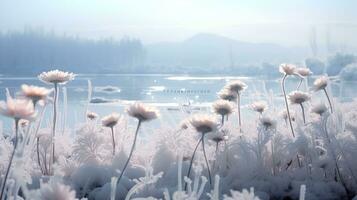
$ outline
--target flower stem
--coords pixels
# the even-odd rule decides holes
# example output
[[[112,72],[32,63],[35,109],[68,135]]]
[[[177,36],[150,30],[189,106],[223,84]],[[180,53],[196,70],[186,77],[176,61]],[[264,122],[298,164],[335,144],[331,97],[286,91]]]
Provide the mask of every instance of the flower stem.
[[[300,78],[300,80],[298,86],[296,90],[299,90],[300,86],[301,87],[303,80],[303,78]]]
[[[111,129],[112,141],[113,153],[113,157],[115,155],[115,151],[116,147],[114,135],[114,129],[112,125]]]
[[[39,147],[39,143],[40,139],[41,138],[37,137],[36,147],[37,155],[38,164],[42,174],[43,174],[43,170],[41,164],[40,158]]]
[[[224,116],[226,115],[222,115],[221,118],[221,127],[223,127],[224,123]]]
[[[241,133],[241,126],[242,124],[241,119],[240,104],[240,92],[237,92],[237,101],[238,113],[239,127]]]
[[[300,103],[300,106],[302,111],[303,121],[305,125],[306,123],[306,121],[304,108],[302,103]]]
[[[187,175],[187,178],[189,178],[191,170],[193,163],[193,159],[194,161],[195,154],[198,148],[198,147],[202,141],[203,139],[203,137],[201,137],[197,144],[191,157],[190,163]],[[187,187],[187,182],[185,184],[185,188],[184,188],[186,191]]]
[[[129,156],[125,164],[117,181],[117,185],[119,185],[121,179],[129,162],[134,150],[137,138],[137,137],[141,123],[141,120],[139,120],[137,125],[137,129],[136,130],[134,139],[131,149]]]
[[[332,115],[333,111],[332,104],[328,94],[326,88],[323,89],[328,101],[330,107],[331,113]]]
[[[0,200],[2,200],[4,195],[4,191],[6,186],[6,182],[10,171],[13,160],[16,150],[18,142],[18,127],[19,119],[15,118],[15,141],[13,150],[11,155],[9,161],[5,175],[3,181],[1,189],[0,198]]]
[[[203,151],[206,164],[208,172],[209,179],[210,185],[210,186],[212,185],[211,174],[209,165],[208,160],[206,154],[204,142],[204,134],[202,134],[202,147]]]
[[[52,155],[50,159],[50,168],[49,170],[51,175],[53,172],[53,165],[55,162],[55,141],[56,129],[57,113],[57,109],[58,91],[58,84],[56,83],[54,83],[54,97],[53,112],[53,116],[52,133],[51,143],[52,149]]]
[[[285,80],[287,76],[286,73],[283,78],[281,83],[282,87],[282,89],[284,97],[286,108],[289,121],[290,129],[291,127],[292,136],[295,137],[294,131],[292,123],[290,114],[289,107],[286,95],[285,86]]]

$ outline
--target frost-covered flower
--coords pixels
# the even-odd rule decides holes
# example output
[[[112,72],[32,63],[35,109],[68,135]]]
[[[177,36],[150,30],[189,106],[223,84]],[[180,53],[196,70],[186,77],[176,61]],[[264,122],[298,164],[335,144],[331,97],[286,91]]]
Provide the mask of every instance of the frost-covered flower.
[[[314,81],[313,85],[314,85],[313,87],[314,91],[323,90],[325,89],[328,83],[328,77],[326,76],[322,76],[318,78]]]
[[[197,132],[204,134],[206,133],[215,131],[217,128],[217,121],[215,117],[210,115],[199,114],[195,114],[190,120],[191,125],[195,128]]]
[[[42,72],[38,77],[42,82],[49,84],[65,84],[69,81],[70,81],[74,79],[76,75],[70,72],[66,72],[62,71],[55,69],[57,70],[54,70],[46,72]]]
[[[41,185],[39,191],[39,199],[42,200],[76,200],[76,198],[75,191],[71,190],[70,186],[65,185],[61,183],[57,182],[51,180],[49,183],[41,183]]]
[[[304,92],[298,91],[295,91],[291,92],[288,96],[288,98],[291,104],[301,104],[305,102],[310,100],[310,98],[311,98],[309,94]]]
[[[240,92],[245,90],[247,87],[247,85],[243,82],[239,80],[235,80],[230,82],[226,85],[226,88],[233,92],[240,93]]]
[[[159,112],[156,108],[149,106],[142,104],[144,103],[138,103],[138,102],[129,106],[126,110],[127,113],[132,117],[136,118],[140,121],[149,121],[155,119],[159,117]]]
[[[260,200],[260,198],[254,195],[254,190],[252,187],[249,192],[247,189],[243,189],[243,191],[242,192],[236,191],[231,190],[231,196],[224,195],[224,200]]]
[[[288,64],[284,63],[279,66],[279,71],[284,74],[287,75],[292,75],[296,74],[296,66],[292,64]]]
[[[229,101],[236,101],[237,97],[237,94],[234,92],[233,92],[226,88],[222,89],[218,94],[218,97],[221,99]]]
[[[266,130],[271,129],[275,129],[277,124],[276,120],[272,119],[273,118],[266,116],[264,116],[260,118],[260,122],[261,124]]]
[[[0,114],[9,117],[16,119],[26,119],[30,120],[34,118],[36,114],[34,108],[33,104],[30,100],[26,99],[14,99],[9,95],[7,95],[7,101],[0,101]]]
[[[23,84],[21,87],[22,92],[21,90],[22,95],[28,98],[32,101],[34,105],[39,101],[44,99],[53,91],[48,89],[47,88],[30,85]]]
[[[297,74],[302,77],[306,77],[312,75],[312,73],[309,68],[297,68],[296,71]]]
[[[231,114],[233,111],[233,107],[232,103],[226,100],[219,100],[215,101],[212,105],[212,107],[215,113],[223,116]]]
[[[98,118],[98,114],[94,112],[87,112],[86,115],[88,119],[93,120],[97,118]]]
[[[117,113],[112,113],[112,114],[105,116],[102,118],[102,124],[103,126],[112,128],[113,127],[117,124],[120,117],[121,116]]]
[[[256,101],[258,102],[253,102],[250,107],[251,107],[252,110],[260,113],[261,115],[267,108],[268,107],[266,102],[264,101]]]
[[[317,114],[321,116],[322,115],[328,110],[327,106],[323,103],[318,103],[320,104],[317,104],[313,106],[312,105],[311,112]]]

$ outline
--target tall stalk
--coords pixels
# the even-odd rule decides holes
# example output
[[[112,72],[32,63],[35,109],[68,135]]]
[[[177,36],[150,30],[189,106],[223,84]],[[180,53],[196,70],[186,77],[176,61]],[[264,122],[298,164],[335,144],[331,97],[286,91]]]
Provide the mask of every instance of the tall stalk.
[[[327,98],[330,108],[331,113],[333,113],[332,103],[327,92],[326,88],[323,89],[323,90]]]
[[[197,150],[198,148],[198,147],[202,141],[203,139],[203,134],[202,136],[196,145],[196,146],[193,153],[191,157],[190,163],[187,175],[187,178],[189,178],[191,170],[193,163],[194,158]],[[186,181],[184,189],[186,190],[187,188],[187,183]]]
[[[302,111],[303,121],[305,125],[306,123],[306,121],[304,108],[302,103],[300,103],[300,106]]]
[[[137,125],[137,129],[136,130],[134,139],[131,149],[129,156],[124,166],[118,179],[117,184],[119,184],[121,179],[130,160],[134,150],[136,143],[138,132],[141,124],[141,120],[139,120]]]
[[[113,153],[113,157],[115,155],[115,151],[116,147],[114,135],[114,130],[113,126],[109,127],[111,128],[112,142]]]
[[[13,150],[11,155],[9,161],[6,171],[3,181],[1,189],[0,198],[0,200],[2,200],[4,195],[4,191],[6,186],[7,179],[10,171],[13,160],[16,150],[18,143],[18,127],[19,119],[17,118],[15,118],[15,141]]]
[[[237,95],[237,100],[238,114],[239,128],[241,133],[242,128],[241,130],[241,127],[242,124],[241,119],[240,104],[240,93],[238,90]]]
[[[51,145],[52,149],[52,153],[50,159],[50,173],[53,173],[52,167],[53,169],[53,165],[55,162],[55,141],[56,129],[57,113],[57,109],[58,91],[58,84],[56,83],[54,83],[54,96],[53,113],[53,117],[52,132]]]
[[[296,90],[300,90],[299,89],[301,86],[303,82],[303,78],[300,78],[300,80]]]
[[[208,172],[209,179],[210,185],[210,186],[212,185],[211,174],[209,165],[208,160],[206,154],[204,142],[204,133],[202,136],[202,147],[203,151],[206,164]]]
[[[282,89],[284,97],[286,108],[289,121],[290,129],[291,127],[292,136],[295,137],[294,131],[292,123],[290,114],[289,107],[286,95],[285,86],[285,82],[287,75],[288,74],[285,74],[282,80],[281,86],[282,84]]]
[[[40,169],[42,174],[44,174],[41,164],[40,157],[39,149],[39,145],[40,137],[37,137],[36,146],[37,157],[38,163]]]

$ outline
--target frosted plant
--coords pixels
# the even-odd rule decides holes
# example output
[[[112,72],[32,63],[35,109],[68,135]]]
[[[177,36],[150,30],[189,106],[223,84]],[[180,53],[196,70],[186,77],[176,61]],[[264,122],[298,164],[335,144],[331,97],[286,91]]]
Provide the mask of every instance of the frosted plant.
[[[159,112],[156,108],[148,106],[142,103],[137,102],[129,106],[126,110],[129,116],[130,116],[137,119],[138,121],[137,127],[135,133],[134,139],[128,158],[124,165],[124,166],[118,179],[118,184],[119,184],[121,179],[125,172],[125,170],[130,160],[132,155],[135,148],[137,138],[139,130],[140,127],[142,122],[145,122],[150,121],[159,117]]]
[[[216,131],[215,131],[208,134],[207,135],[207,139],[211,140],[212,141],[216,144],[216,148],[215,151],[217,154],[218,150],[218,147],[221,142],[227,141],[229,137],[228,134],[229,130],[227,129],[221,129]]]
[[[310,100],[311,98],[309,94],[304,92],[298,91],[292,91],[288,96],[288,98],[291,104],[296,104],[300,105],[302,112],[303,120],[304,124],[306,123],[305,114],[305,112],[303,104],[304,103]]]
[[[71,190],[70,186],[64,185],[64,184],[57,181],[51,179],[48,183],[45,183],[41,182],[39,191],[38,198],[36,199],[43,200],[76,200],[76,195],[75,191]]]
[[[239,80],[229,82],[225,87],[230,91],[233,92],[237,95],[237,104],[238,110],[239,126],[241,129],[242,124],[240,108],[240,96],[243,91],[247,88],[247,85],[243,82]]]
[[[105,147],[107,146],[106,141],[102,133],[103,133],[102,129],[98,128],[99,127],[86,125],[82,127],[76,132],[76,136],[73,148],[73,152],[72,152],[74,159],[81,163],[103,163],[109,150]]]
[[[233,107],[232,103],[226,100],[216,100],[212,105],[212,107],[215,113],[221,116],[221,126],[225,125],[224,124],[224,117],[230,115],[233,111]]]
[[[120,117],[121,116],[117,113],[112,113],[112,114],[105,116],[102,119],[102,125],[111,129],[112,145],[113,150],[112,152],[113,156],[115,155],[115,151],[116,147],[115,139],[114,126],[117,124]]]
[[[296,69],[296,73],[300,78],[300,80],[298,86],[296,90],[299,90],[300,87],[305,77],[306,78],[311,75],[312,75],[312,73],[309,68],[298,68]]]
[[[224,195],[224,200],[260,200],[260,198],[256,196],[255,196],[253,187],[252,189],[251,187],[249,191],[245,189],[244,188],[242,192],[236,191],[231,190],[231,196]]]
[[[39,80],[47,84],[53,84],[54,86],[54,95],[53,100],[54,98],[53,107],[53,112],[52,133],[52,141],[51,143],[52,147],[51,162],[50,171],[52,174],[52,166],[55,162],[55,140],[56,132],[57,112],[58,91],[59,84],[65,84],[69,81],[74,80],[74,79],[76,75],[72,73],[68,72],[64,72],[59,70],[51,70],[53,71],[43,72],[39,75],[38,76]]]
[[[262,114],[268,107],[267,103],[264,101],[255,101],[257,102],[253,102],[250,106],[253,111],[258,112],[261,116]]]
[[[151,167],[147,167],[145,171],[145,176],[138,179],[133,180],[136,184],[129,190],[125,199],[126,200],[130,200],[132,195],[139,192],[145,188],[152,186],[155,187],[155,183],[161,178],[162,178],[163,172],[159,172],[159,173],[155,175],[153,174],[153,170]]]
[[[216,131],[217,127],[217,122],[215,117],[208,115],[197,114],[192,117],[191,116],[190,122],[197,132],[201,134],[200,140],[198,142],[191,157],[190,165],[188,170],[187,177],[189,177],[195,155],[199,145],[202,143],[202,147],[208,171],[210,183],[212,185],[211,176],[209,165],[206,154],[204,142],[204,138],[207,133]],[[185,186],[185,191],[187,187],[187,183]]]
[[[320,104],[313,105],[311,109],[311,113],[313,113],[321,116],[325,113],[326,113],[328,109],[324,103],[318,103]]]
[[[325,94],[328,101],[330,108],[332,114],[333,112],[333,110],[332,103],[326,89],[329,80],[327,76],[322,76],[320,77],[314,81],[313,85],[313,90],[316,91],[323,90]]]
[[[290,127],[291,131],[293,137],[295,137],[294,129],[292,123],[289,107],[289,106],[287,98],[285,86],[285,82],[286,78],[290,75],[292,75],[296,74],[296,66],[292,64],[284,64],[286,63],[279,65],[279,70],[283,75],[283,77],[281,83],[283,93],[285,102],[286,110]]]
[[[20,119],[25,119],[30,120],[34,119],[34,118],[36,114],[32,102],[27,99],[13,99],[9,93],[8,89],[7,91],[7,98],[6,102],[2,101],[0,103],[0,114],[11,118],[14,119],[15,125],[15,132],[14,145],[13,150],[10,156],[9,162],[3,179],[1,189],[0,198],[1,200],[4,195],[6,185],[6,182],[9,174],[14,157],[18,145],[18,141],[19,123]]]
[[[47,88],[30,85],[23,84],[22,86],[21,84],[21,94],[25,97],[31,100],[34,106],[35,107],[38,101],[45,100],[47,97],[52,91],[48,89]]]

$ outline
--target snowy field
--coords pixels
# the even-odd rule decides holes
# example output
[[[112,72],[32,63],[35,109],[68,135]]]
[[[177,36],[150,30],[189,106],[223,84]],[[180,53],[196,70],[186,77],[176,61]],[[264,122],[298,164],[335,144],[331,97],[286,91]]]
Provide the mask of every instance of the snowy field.
[[[281,79],[271,80],[242,77],[204,77],[161,75],[150,76],[146,75],[127,76],[109,75],[101,77],[81,75],[58,71],[45,72],[37,77],[0,77],[1,97],[0,111],[1,115],[0,161],[1,199],[50,199],[61,200],[84,199],[94,200],[109,199],[163,199],[167,200],[224,199],[262,200],[271,199],[353,199],[357,193],[357,103],[355,99],[357,90],[352,82],[341,82],[336,77],[312,76],[307,68],[298,68],[289,64],[281,64]]]

